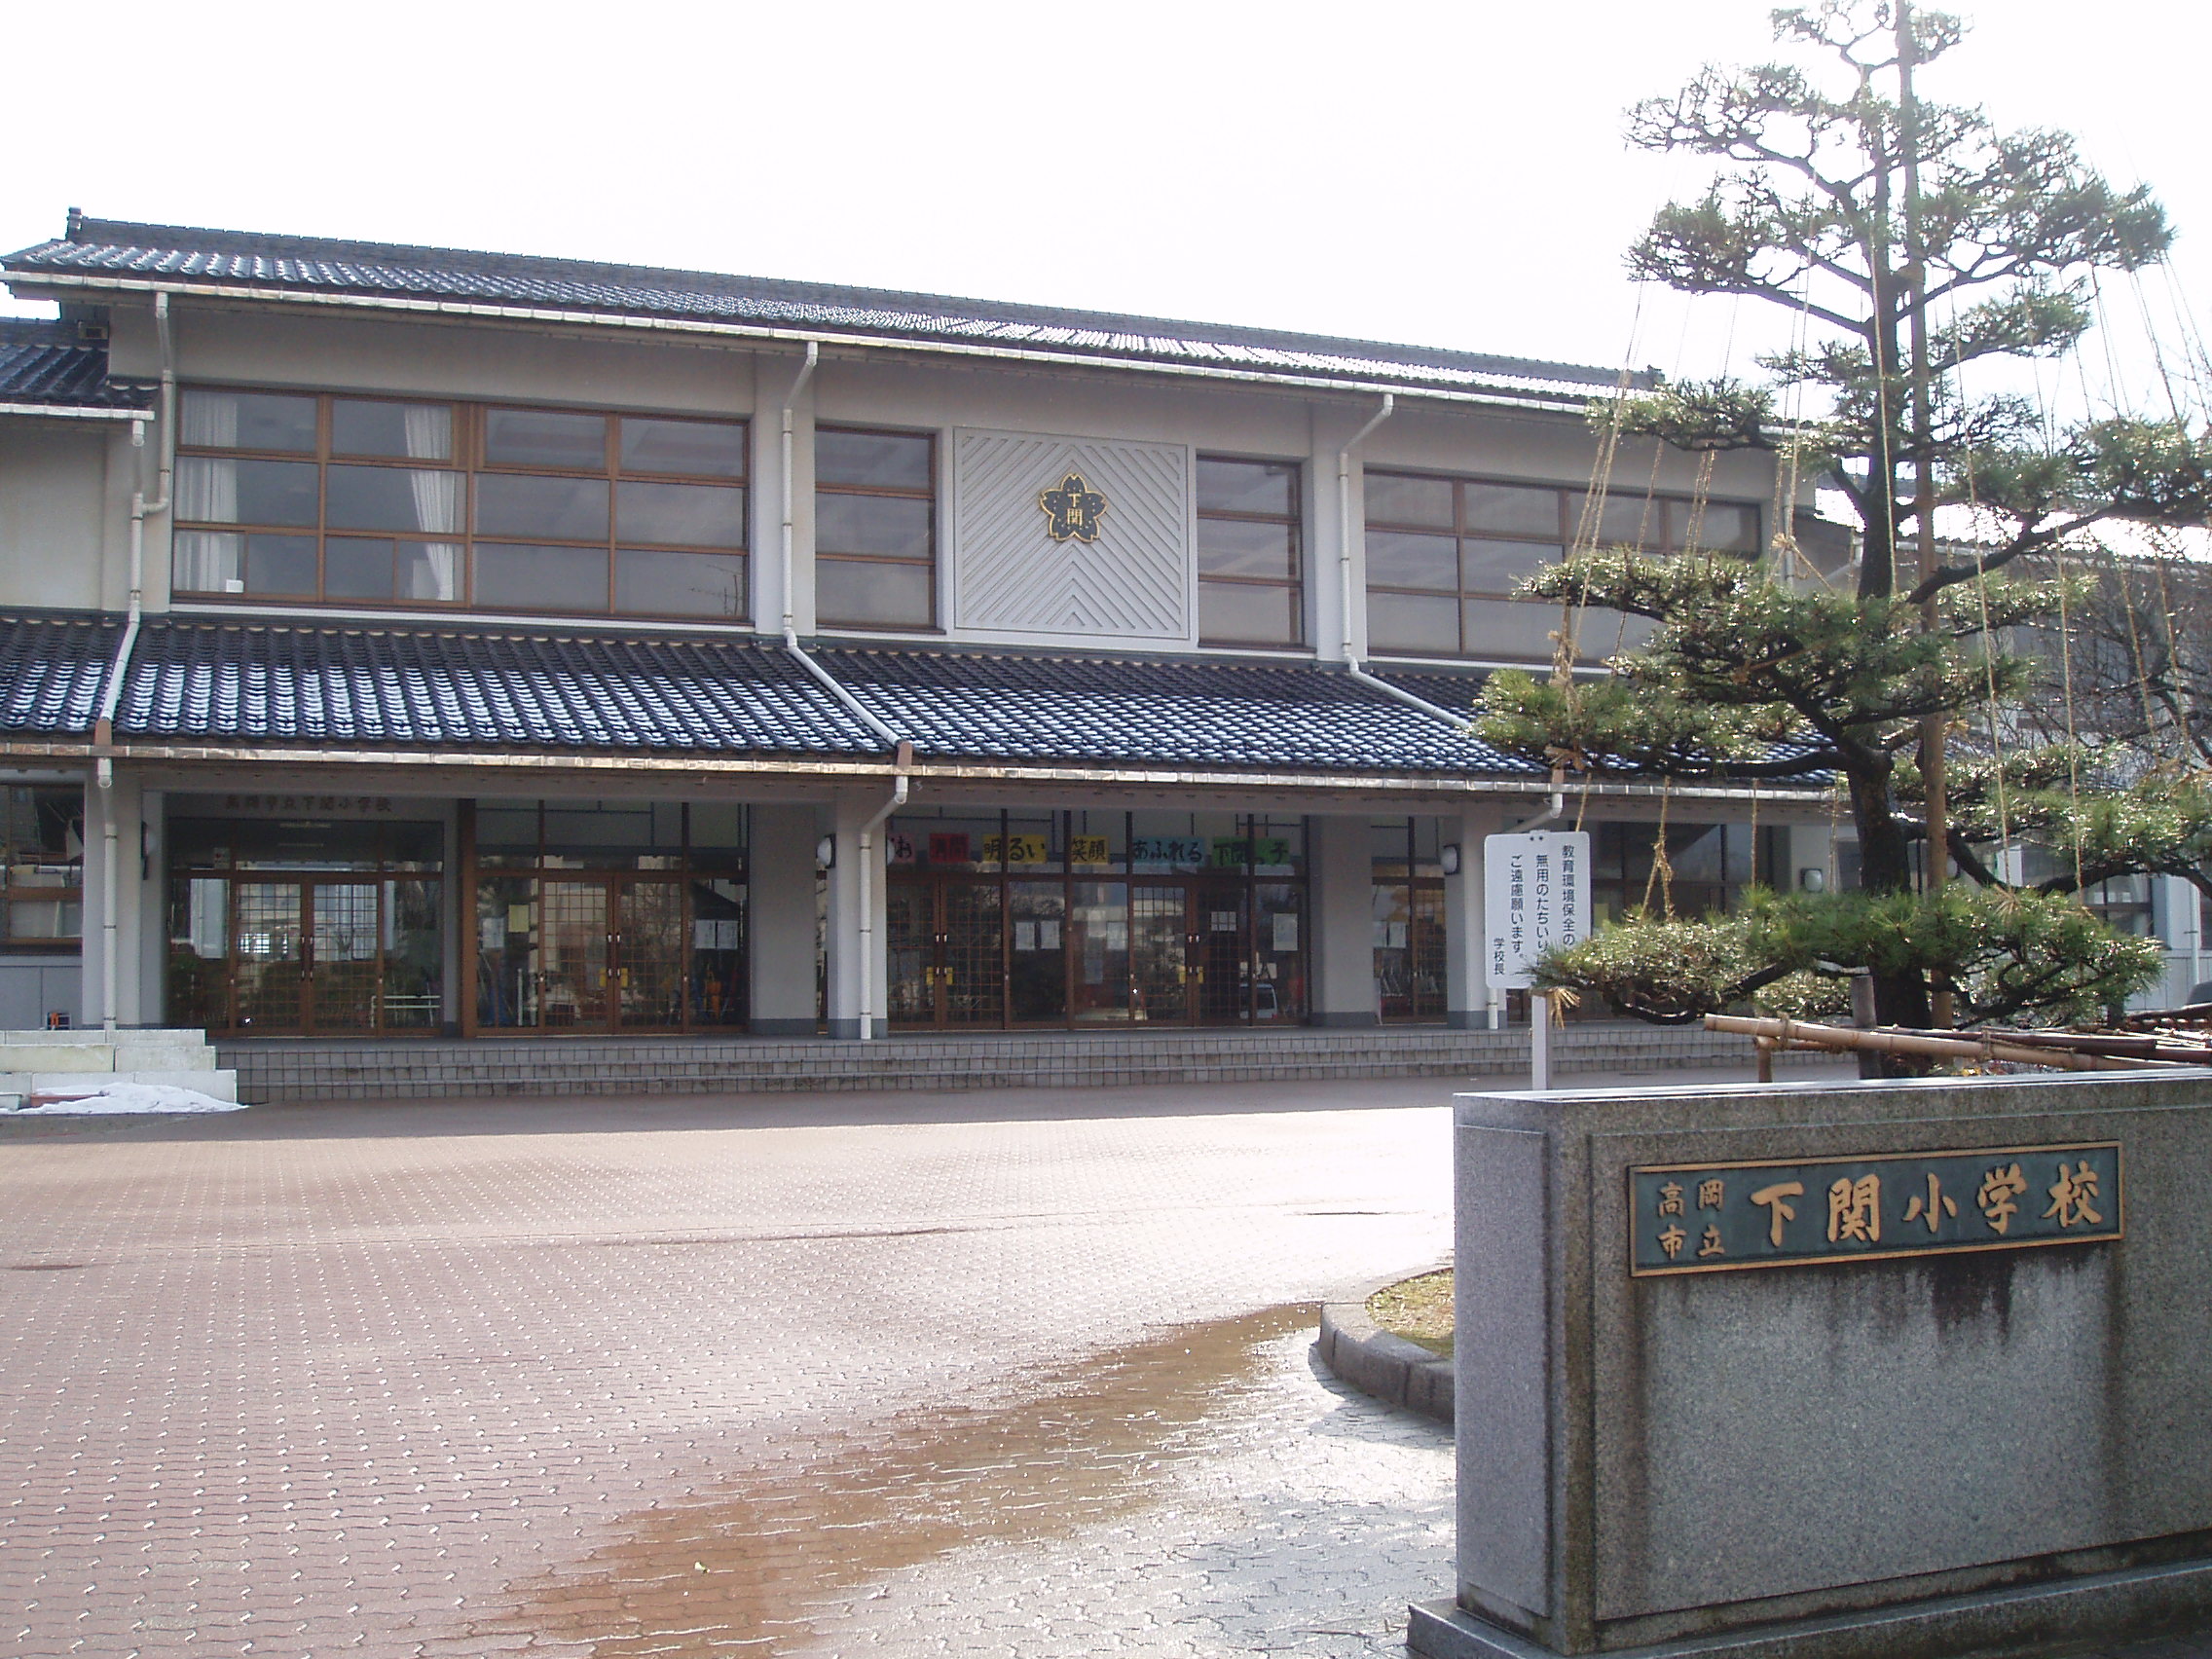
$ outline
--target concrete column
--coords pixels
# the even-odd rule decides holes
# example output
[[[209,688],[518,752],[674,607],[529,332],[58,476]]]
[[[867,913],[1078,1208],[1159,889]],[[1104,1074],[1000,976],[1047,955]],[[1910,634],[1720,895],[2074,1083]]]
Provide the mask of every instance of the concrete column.
[[[1366,816],[1315,816],[1309,819],[1309,903],[1312,921],[1312,1024],[1333,1027],[1372,1026],[1379,1023],[1378,999],[1374,970],[1372,878]]]
[[[1503,829],[1506,813],[1500,805],[1477,802],[1445,817],[1441,827],[1442,843],[1459,847],[1459,867],[1445,882],[1445,922],[1447,964],[1447,1023],[1458,1029],[1490,1029],[1495,1020],[1486,968],[1483,862],[1483,838]]]
[[[864,995],[873,1017],[871,1035],[882,1036],[886,997],[885,903],[886,869],[881,830],[876,835],[870,895],[872,947],[864,964],[861,927],[859,829],[880,808],[884,793],[840,796],[833,809],[835,858],[829,877],[828,952],[828,1023],[830,1037],[858,1039]]]
[[[120,1028],[156,1023],[159,1015],[146,1013],[144,960],[146,949],[147,882],[142,872],[146,831],[141,829],[142,793],[136,778],[118,767],[111,790],[103,791],[89,777],[86,790],[81,1024],[101,1025],[108,1012],[105,985],[107,936],[107,826],[111,814],[116,827],[116,1021]]]
[[[753,807],[750,814],[747,889],[751,1031],[760,1036],[812,1036],[817,1028],[816,958],[816,845],[821,832],[816,809],[812,805]]]

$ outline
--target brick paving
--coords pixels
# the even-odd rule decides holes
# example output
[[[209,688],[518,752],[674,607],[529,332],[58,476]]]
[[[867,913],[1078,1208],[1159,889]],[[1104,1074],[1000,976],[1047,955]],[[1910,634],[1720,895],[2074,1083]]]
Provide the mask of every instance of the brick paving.
[[[1446,1593],[1451,1577],[1449,1433],[1345,1392],[1310,1368],[1311,1305],[1437,1259],[1449,1235],[1447,1084],[1420,1079],[1145,1089],[274,1109],[174,1125],[43,1129],[0,1141],[0,1648],[8,1655],[1375,1655],[1401,1651],[1405,1602]],[[2181,1641],[2131,1649],[2126,1659],[2202,1659],[2212,1648]]]

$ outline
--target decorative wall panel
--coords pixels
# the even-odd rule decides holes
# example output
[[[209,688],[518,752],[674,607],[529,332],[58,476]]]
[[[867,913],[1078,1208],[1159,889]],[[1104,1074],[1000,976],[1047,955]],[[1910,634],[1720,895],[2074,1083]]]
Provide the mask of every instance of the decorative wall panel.
[[[959,430],[954,435],[953,531],[954,624],[956,629],[1181,644],[1192,638],[1190,460],[1183,446],[1099,442],[1028,434]],[[1040,505],[1040,493],[1058,489],[1072,472],[1106,500],[1096,519],[1094,539],[1053,539],[1054,518]]]

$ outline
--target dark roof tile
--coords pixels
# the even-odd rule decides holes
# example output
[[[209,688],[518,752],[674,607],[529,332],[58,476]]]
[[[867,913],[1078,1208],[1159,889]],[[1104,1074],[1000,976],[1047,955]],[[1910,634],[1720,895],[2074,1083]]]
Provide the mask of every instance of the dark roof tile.
[[[39,319],[0,318],[0,403],[93,408],[151,409],[156,395],[152,387],[108,379],[106,345],[81,340],[74,325]]]
[[[1616,384],[1615,370],[1336,337],[841,285],[526,256],[76,218],[64,236],[0,259],[8,276],[35,287],[41,274],[141,278],[601,313],[618,315],[744,323],[926,343],[990,343],[1098,358],[1203,368],[1227,365],[1261,374],[1473,392],[1573,406]]]

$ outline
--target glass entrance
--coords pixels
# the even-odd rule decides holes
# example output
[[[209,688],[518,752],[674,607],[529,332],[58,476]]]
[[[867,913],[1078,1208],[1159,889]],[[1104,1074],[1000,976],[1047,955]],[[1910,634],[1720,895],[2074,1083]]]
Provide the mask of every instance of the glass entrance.
[[[677,880],[604,876],[526,877],[490,878],[479,882],[479,1023],[487,1026],[572,1031],[673,1030],[683,1027],[688,957],[684,883]],[[727,1002],[729,964],[720,959],[740,952],[723,948],[722,920],[710,916],[701,987],[719,1012]]]
[[[947,879],[893,885],[887,894],[887,944],[890,1018],[897,1023],[955,1026],[1004,1024],[1006,1015],[1007,964],[1006,895],[1000,883]]]
[[[171,946],[170,1017],[208,1028],[266,1035],[358,1035],[436,1029],[441,1016],[438,882],[424,879],[364,880],[356,877],[248,879],[214,876],[179,881]]]

